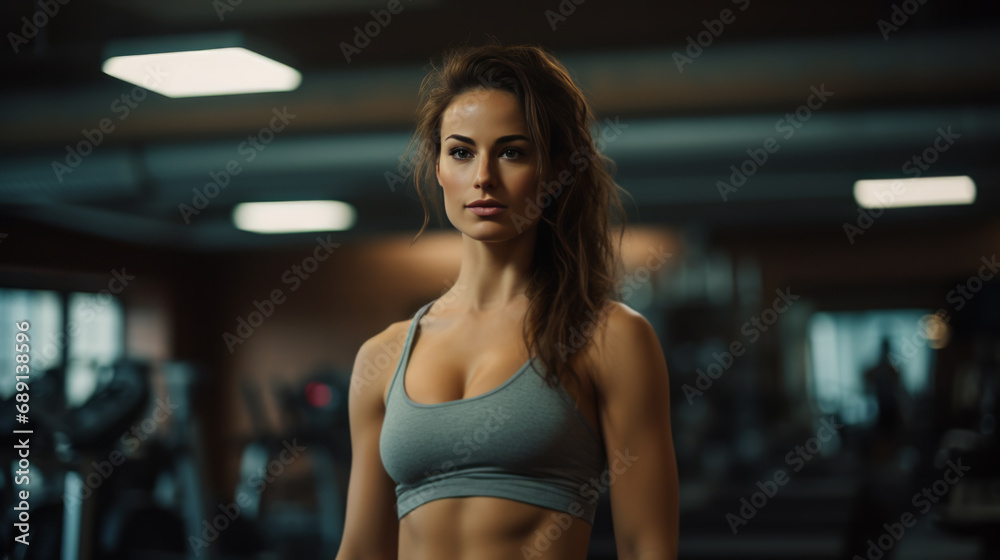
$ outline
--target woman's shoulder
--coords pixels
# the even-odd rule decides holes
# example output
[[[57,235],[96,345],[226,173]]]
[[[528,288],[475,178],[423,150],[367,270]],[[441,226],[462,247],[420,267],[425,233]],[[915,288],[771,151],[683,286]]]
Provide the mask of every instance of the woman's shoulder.
[[[413,318],[403,320],[392,322],[381,331],[364,341],[357,352],[352,377],[354,377],[353,383],[361,383],[365,386],[377,381],[380,388],[387,381],[390,373],[394,371],[396,365],[402,354]]]
[[[612,338],[619,339],[623,338],[632,339],[635,335],[652,330],[652,326],[646,318],[640,313],[625,303],[617,300],[608,300],[601,311],[601,319],[598,331],[603,336],[599,338]]]
[[[592,344],[588,353],[589,369],[597,386],[608,382],[609,377],[622,378],[622,368],[630,369],[629,364],[636,366],[662,355],[659,338],[651,324],[643,315],[625,303],[619,301],[609,300],[602,309],[598,326],[594,333]]]
[[[413,318],[409,319],[392,322],[381,331],[367,339],[362,345],[359,351],[359,358],[363,355],[370,358],[372,353],[379,353],[393,350],[400,353],[407,337]]]
[[[406,318],[390,323],[381,331],[367,339],[362,345],[359,351],[359,358],[364,355],[390,353],[395,352],[397,359],[403,347],[411,329],[414,325],[414,321],[419,316],[423,315],[420,319],[426,319],[426,313],[435,300],[432,300]]]

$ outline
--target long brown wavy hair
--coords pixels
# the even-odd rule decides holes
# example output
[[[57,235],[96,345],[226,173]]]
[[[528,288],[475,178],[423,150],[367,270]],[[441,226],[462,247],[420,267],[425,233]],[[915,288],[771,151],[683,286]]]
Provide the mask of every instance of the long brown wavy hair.
[[[537,152],[539,189],[536,201],[541,209],[531,276],[526,294],[530,301],[522,332],[529,354],[538,357],[545,367],[545,378],[551,387],[567,377],[570,355],[585,348],[604,316],[607,302],[621,297],[616,288],[621,272],[620,247],[627,219],[619,194],[628,194],[613,179],[614,163],[598,151],[591,132],[597,122],[584,96],[562,64],[543,48],[530,45],[499,45],[494,42],[484,46],[454,48],[434,63],[421,85],[416,129],[407,150],[417,194],[424,209],[424,222],[411,243],[428,227],[430,200],[441,223],[442,193],[436,188],[435,165],[441,153],[440,127],[443,113],[457,96],[482,88],[506,90],[518,97],[528,126],[531,141]],[[613,232],[614,224],[620,225],[616,247]]]

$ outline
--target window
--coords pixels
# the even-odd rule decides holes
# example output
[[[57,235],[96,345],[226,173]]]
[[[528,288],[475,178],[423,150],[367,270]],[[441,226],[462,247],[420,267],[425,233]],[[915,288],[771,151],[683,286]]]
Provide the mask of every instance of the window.
[[[63,366],[64,355],[66,362],[65,397],[68,406],[76,406],[86,401],[98,383],[98,372],[124,355],[124,311],[119,299],[107,294],[77,293],[63,294],[53,291],[14,289],[0,289],[0,363],[13,364],[15,323],[26,320],[30,323],[29,335],[31,377],[41,376],[47,369]],[[7,398],[14,392],[14,383],[2,383],[0,387],[0,397]]]
[[[864,375],[881,357],[883,340],[888,340],[890,349],[890,361],[899,371],[901,384],[912,397],[927,390],[935,356],[925,340],[923,318],[931,312],[922,310],[881,310],[857,312],[819,312],[811,317],[808,326],[808,337],[811,355],[809,381],[811,397],[823,413],[839,413],[847,424],[865,424],[874,420],[878,410],[877,402],[866,385]]]

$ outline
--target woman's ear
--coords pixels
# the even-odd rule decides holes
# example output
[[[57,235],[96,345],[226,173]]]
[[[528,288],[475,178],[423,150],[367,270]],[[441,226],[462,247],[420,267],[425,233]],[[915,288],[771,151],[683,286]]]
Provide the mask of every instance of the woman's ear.
[[[439,187],[443,188],[440,177],[440,160],[438,160],[435,164],[435,173],[439,186]]]

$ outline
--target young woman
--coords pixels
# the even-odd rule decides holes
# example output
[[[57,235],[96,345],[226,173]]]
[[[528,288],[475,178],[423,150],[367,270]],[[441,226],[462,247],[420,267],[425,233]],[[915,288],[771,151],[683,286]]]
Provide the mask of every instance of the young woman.
[[[667,369],[656,332],[641,315],[615,299],[620,266],[612,229],[615,216],[624,229],[624,214],[608,160],[597,151],[592,136],[593,114],[562,64],[538,47],[489,45],[450,52],[422,84],[417,130],[411,145],[417,189],[425,209],[424,230],[430,218],[426,202],[443,200],[446,216],[462,236],[462,262],[456,283],[447,293],[423,306],[411,320],[395,323],[363,344],[355,362],[349,403],[353,458],[343,539],[337,559],[585,560],[599,496],[609,494],[618,558],[626,560],[676,559],[678,534],[678,481],[671,433]]]

